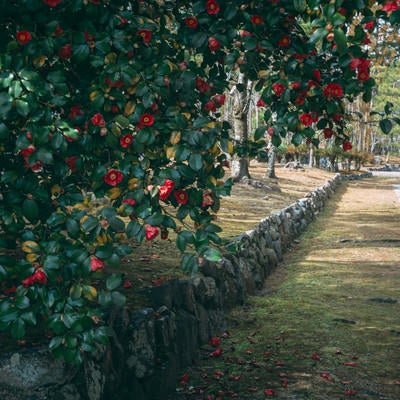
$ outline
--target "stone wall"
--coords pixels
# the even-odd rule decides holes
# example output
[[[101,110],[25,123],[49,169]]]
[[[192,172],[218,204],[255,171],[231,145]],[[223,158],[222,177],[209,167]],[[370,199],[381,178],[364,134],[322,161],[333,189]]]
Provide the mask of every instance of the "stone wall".
[[[173,280],[149,290],[149,307],[133,312],[121,310],[111,316],[115,333],[111,346],[100,351],[96,359],[87,360],[82,368],[74,369],[54,360],[44,349],[3,355],[0,359],[0,395],[9,400],[126,400],[160,400],[166,398],[166,393],[174,391],[180,371],[197,359],[200,345],[208,342],[210,337],[221,333],[226,329],[225,312],[235,306],[243,304],[247,296],[254,294],[263,287],[264,281],[282,258],[284,252],[315,218],[343,179],[355,179],[337,174],[323,185],[288,207],[273,213],[261,221],[258,226],[237,238],[232,245],[236,250],[217,263],[206,262],[201,269],[202,274],[189,280]],[[371,174],[356,176],[363,178]]]

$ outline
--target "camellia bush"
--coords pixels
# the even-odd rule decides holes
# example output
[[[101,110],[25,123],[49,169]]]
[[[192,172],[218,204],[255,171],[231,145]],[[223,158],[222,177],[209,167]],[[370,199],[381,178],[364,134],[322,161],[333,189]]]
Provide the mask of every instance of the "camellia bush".
[[[176,246],[182,254],[181,266],[184,271],[197,272],[201,259],[218,260],[221,254],[213,247],[221,243],[215,218],[221,196],[230,194],[231,181],[223,176],[227,155],[235,152],[228,122],[221,122],[219,111],[224,104],[230,76],[238,70],[257,83],[261,106],[266,107],[265,126],[257,130],[255,140],[263,140],[267,131],[278,146],[281,137],[291,133],[296,145],[307,139],[318,143],[318,136],[334,137],[347,150],[352,146],[344,132],[345,102],[362,93],[369,100],[374,83],[370,77],[366,41],[376,18],[396,18],[397,8],[376,8],[363,2],[306,0],[249,2],[229,0],[203,0],[196,2],[163,1],[83,0],[1,0],[0,33],[0,248],[0,331],[10,332],[14,338],[21,339],[33,328],[47,337],[54,355],[76,364],[107,341],[110,334],[104,312],[110,306],[122,307],[126,299],[118,289],[125,284],[122,276],[111,271],[132,249],[131,243],[167,238],[172,230],[176,235]],[[351,24],[356,15],[360,23]]]

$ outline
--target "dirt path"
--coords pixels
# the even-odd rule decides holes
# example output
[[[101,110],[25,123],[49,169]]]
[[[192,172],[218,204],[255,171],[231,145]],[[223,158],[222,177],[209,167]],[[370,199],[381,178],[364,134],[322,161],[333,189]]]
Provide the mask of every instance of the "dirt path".
[[[254,400],[267,398],[329,400],[353,398],[399,400],[400,393],[400,200],[395,190],[400,182],[399,178],[372,178],[367,180],[343,184],[318,219],[301,238],[299,242],[285,258],[284,262],[268,280],[263,295],[250,299],[246,306],[233,312],[230,317],[231,327],[229,333],[220,339],[223,354],[219,357],[210,357],[211,347],[203,348],[203,360],[197,367],[187,371],[189,379],[179,392],[178,399],[224,399],[233,397]]]

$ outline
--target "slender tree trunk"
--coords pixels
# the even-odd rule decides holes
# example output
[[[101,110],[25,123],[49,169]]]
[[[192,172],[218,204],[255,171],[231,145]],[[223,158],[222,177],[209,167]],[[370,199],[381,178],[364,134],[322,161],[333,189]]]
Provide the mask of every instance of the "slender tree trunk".
[[[309,148],[310,146],[309,161],[309,167],[314,167],[315,163],[315,151],[313,143],[310,143]]]
[[[231,92],[233,96],[233,124],[235,139],[239,141],[246,142],[249,137],[248,114],[252,83],[241,73],[237,81],[245,88],[241,92],[235,86]],[[232,169],[231,174],[234,181],[237,182],[245,178],[251,178],[249,170],[249,156],[245,153],[239,158],[234,158],[232,161]]]
[[[269,178],[277,178],[276,174],[275,173],[275,167],[276,153],[276,149],[271,142],[270,147],[268,153],[268,165],[266,173],[266,177]]]

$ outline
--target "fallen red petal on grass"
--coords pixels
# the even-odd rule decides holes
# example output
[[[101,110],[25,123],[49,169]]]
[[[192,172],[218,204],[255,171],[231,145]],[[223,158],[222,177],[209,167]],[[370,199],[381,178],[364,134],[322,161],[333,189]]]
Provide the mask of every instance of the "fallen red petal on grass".
[[[313,353],[312,356],[313,359],[316,360],[320,361],[320,357],[317,353]]]
[[[345,366],[356,367],[357,365],[357,363],[355,362],[347,362],[346,361]]]
[[[265,351],[264,354],[265,357],[269,357],[272,353],[271,351]]]
[[[219,379],[219,378],[224,376],[224,373],[221,371],[218,370],[214,371],[214,373],[213,378],[215,379]]]
[[[124,279],[123,286],[125,288],[131,288],[133,286],[132,282],[126,279],[125,281]]]
[[[152,258],[160,258],[160,255],[156,254],[154,254],[153,253]]]
[[[231,381],[239,381],[241,379],[241,375],[230,375],[228,379]]]
[[[246,352],[247,354],[251,354],[254,352],[250,349],[247,349]]]
[[[345,393],[346,396],[350,396],[358,394],[357,393],[357,391],[355,390],[347,390]]]
[[[349,385],[353,382],[350,380],[348,381],[342,381],[342,384],[345,385]]]
[[[335,352],[337,354],[342,354],[341,350],[340,349],[336,349]]]
[[[289,382],[287,378],[285,378],[281,380],[282,387],[286,388],[287,387],[288,387]]]
[[[264,392],[265,395],[268,396],[273,396],[275,395],[275,391],[272,389],[265,389]]]
[[[253,387],[249,387],[248,386],[247,391],[251,393],[257,392],[258,388],[257,390],[257,387],[255,387],[251,386]]]
[[[276,366],[283,366],[286,364],[284,362],[280,360],[276,360],[275,363]]]
[[[222,355],[223,351],[221,348],[219,348],[209,354],[210,357],[217,357]]]
[[[325,372],[323,373],[321,373],[320,376],[324,379],[328,380],[329,381],[333,381],[333,379],[330,375],[329,373]]]

